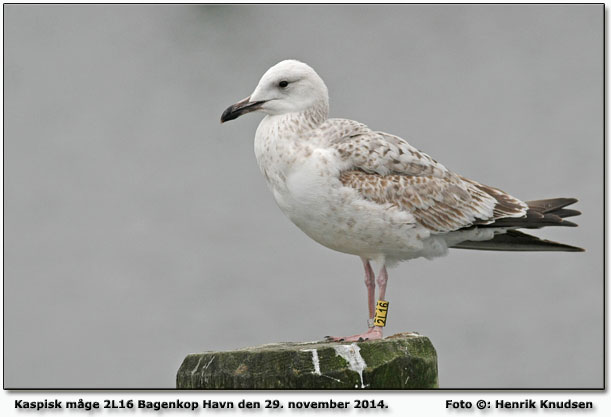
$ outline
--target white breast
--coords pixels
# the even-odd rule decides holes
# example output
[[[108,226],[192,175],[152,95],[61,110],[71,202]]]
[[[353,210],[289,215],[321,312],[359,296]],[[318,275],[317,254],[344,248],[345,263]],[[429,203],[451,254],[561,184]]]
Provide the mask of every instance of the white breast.
[[[339,187],[341,184],[338,179],[339,172],[337,168],[338,157],[332,151],[320,148],[313,142],[297,136],[292,132],[282,135],[272,117],[266,117],[261,123],[257,131],[255,142],[255,154],[260,168],[280,208],[293,220],[298,220],[299,213],[310,207],[315,207],[323,204],[326,199],[324,194],[325,190]]]

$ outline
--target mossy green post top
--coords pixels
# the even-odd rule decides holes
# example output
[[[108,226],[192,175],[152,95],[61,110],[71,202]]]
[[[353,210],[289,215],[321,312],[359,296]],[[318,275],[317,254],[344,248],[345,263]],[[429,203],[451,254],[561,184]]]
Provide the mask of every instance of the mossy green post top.
[[[384,339],[360,342],[291,342],[270,344],[230,351],[189,354],[184,360],[178,371],[176,381],[178,389],[352,389],[430,389],[438,387],[437,357],[435,349],[428,338],[414,333],[401,333]]]

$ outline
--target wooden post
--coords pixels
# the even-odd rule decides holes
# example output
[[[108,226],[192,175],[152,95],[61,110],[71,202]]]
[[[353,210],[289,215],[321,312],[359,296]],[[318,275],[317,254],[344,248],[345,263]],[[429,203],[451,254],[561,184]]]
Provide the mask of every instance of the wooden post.
[[[409,333],[401,333],[381,340],[358,342],[337,342],[279,343],[241,349],[233,351],[196,353],[187,355],[178,371],[176,383],[178,389],[391,389],[432,389],[438,387],[437,359],[434,347],[427,337]]]

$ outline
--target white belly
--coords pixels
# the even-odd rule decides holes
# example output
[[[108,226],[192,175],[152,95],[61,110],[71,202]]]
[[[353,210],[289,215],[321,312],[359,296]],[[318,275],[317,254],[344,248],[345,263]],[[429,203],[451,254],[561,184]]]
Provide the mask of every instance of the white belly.
[[[431,245],[425,242],[430,236],[426,230],[416,224],[412,216],[389,205],[381,205],[362,199],[356,190],[343,186],[333,168],[324,168],[337,166],[330,161],[322,162],[330,156],[314,154],[302,164],[293,166],[285,175],[286,179],[282,187],[275,187],[271,184],[275,200],[283,212],[303,231],[314,240],[325,246],[338,251],[376,259],[381,257],[406,259],[421,256],[423,251]],[[445,245],[441,245],[440,254],[445,253]]]

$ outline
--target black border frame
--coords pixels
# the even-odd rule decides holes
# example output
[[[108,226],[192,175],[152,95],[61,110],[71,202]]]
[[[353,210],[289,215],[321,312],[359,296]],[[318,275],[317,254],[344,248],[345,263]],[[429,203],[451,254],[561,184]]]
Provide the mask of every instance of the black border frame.
[[[278,5],[316,5],[320,6],[331,5],[340,5],[345,6],[356,5],[483,5],[599,5],[603,7],[603,135],[603,265],[603,388],[448,388],[397,390],[393,389],[367,390],[366,393],[379,392],[396,392],[407,393],[456,391],[461,392],[481,391],[492,392],[523,392],[527,391],[542,392],[606,392],[607,372],[607,331],[607,306],[606,302],[607,254],[607,195],[606,190],[608,169],[606,162],[607,115],[606,98],[607,87],[606,72],[607,65],[606,43],[607,39],[606,16],[606,4],[594,2],[582,3],[549,3],[527,2],[505,3],[443,3],[344,3],[239,3],[134,3],[130,2],[112,3],[106,2],[84,3],[3,3],[3,29],[5,16],[4,11],[6,5],[19,5],[23,6],[36,5],[54,6],[65,5],[75,6],[84,5],[127,5],[150,6],[211,4],[212,5]],[[331,392],[351,392],[356,390],[347,389],[327,390],[306,389],[300,390],[277,390],[255,389],[248,390],[234,389],[213,389],[209,390],[191,389],[143,388],[55,388],[51,389],[39,388],[7,388],[3,372],[2,378],[4,391],[21,391],[51,393],[69,391],[84,392],[96,392],[100,391],[113,392],[216,392],[280,392],[293,393],[318,392],[322,393]],[[3,301],[3,367],[6,359],[4,352],[4,340],[5,309]],[[5,135],[4,122],[5,111],[3,106],[3,121],[2,125],[3,139],[2,147],[4,160],[4,139]],[[4,184],[6,171],[3,163],[3,209],[4,207]],[[5,40],[3,36],[3,63],[4,61]],[[1,222],[5,225],[4,209]],[[5,84],[5,78],[3,69],[3,92]],[[3,298],[5,297],[3,278]],[[2,241],[6,243],[3,232]],[[4,261],[2,267],[4,277]],[[3,260],[5,254],[3,245]]]

